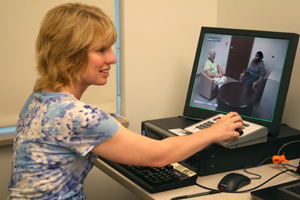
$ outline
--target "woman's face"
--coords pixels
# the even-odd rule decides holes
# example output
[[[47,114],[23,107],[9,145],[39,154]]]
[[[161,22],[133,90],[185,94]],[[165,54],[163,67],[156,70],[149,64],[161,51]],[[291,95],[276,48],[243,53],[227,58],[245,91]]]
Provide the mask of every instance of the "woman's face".
[[[101,46],[97,45],[96,40],[92,42],[90,46],[95,48],[90,49],[88,52],[88,56],[89,62],[88,66],[84,72],[80,75],[81,81],[82,86],[87,87],[91,85],[104,85],[107,83],[107,79],[109,75],[109,71],[111,68],[110,64],[115,64],[117,60],[115,55],[111,48],[111,46]]]
[[[259,60],[260,58],[258,54],[256,52],[255,56],[255,60]]]
[[[216,52],[214,51],[213,50],[211,57],[212,60],[214,60],[216,56]]]

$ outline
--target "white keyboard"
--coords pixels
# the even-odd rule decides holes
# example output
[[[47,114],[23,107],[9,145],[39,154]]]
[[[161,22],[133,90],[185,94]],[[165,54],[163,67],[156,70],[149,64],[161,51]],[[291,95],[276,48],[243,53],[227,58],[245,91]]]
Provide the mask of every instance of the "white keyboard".
[[[268,128],[267,128],[263,126],[252,123],[244,120],[243,123],[243,127],[242,134],[241,136],[237,138],[233,138],[219,143],[218,144],[231,149],[250,145],[266,142],[267,140]],[[212,117],[197,123],[185,128],[185,130],[193,133],[199,131],[204,130],[202,129],[208,128],[212,125],[219,119],[225,115],[223,114],[219,114]]]

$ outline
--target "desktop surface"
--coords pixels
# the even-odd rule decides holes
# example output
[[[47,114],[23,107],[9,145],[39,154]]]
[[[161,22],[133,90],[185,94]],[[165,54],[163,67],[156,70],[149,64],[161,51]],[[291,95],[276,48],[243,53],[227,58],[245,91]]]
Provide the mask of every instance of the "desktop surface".
[[[143,189],[139,186],[126,177],[99,158],[98,158],[95,165],[126,188],[135,194],[142,199],[147,200],[169,200],[174,197],[192,194],[209,191],[194,185],[178,189],[152,194]],[[237,191],[242,191],[251,189],[259,185],[267,180],[273,176],[285,170],[285,168],[278,164],[266,164],[256,168],[248,169],[248,171],[261,175],[262,179],[252,180],[250,185],[245,186]],[[197,183],[201,185],[209,188],[216,189],[218,184],[223,177],[229,173],[235,172],[236,173],[240,173],[252,178],[253,176],[246,173],[241,169],[239,170],[230,171],[204,176],[198,177]],[[211,200],[217,199],[228,200],[250,200],[251,198],[250,191],[242,193],[221,193],[198,197],[192,199]],[[299,176],[294,175],[290,173],[285,173],[273,179],[258,189],[269,187],[279,184],[294,180],[299,179]],[[295,160],[290,160],[290,164],[293,165],[298,166],[299,162],[299,159],[293,159]]]

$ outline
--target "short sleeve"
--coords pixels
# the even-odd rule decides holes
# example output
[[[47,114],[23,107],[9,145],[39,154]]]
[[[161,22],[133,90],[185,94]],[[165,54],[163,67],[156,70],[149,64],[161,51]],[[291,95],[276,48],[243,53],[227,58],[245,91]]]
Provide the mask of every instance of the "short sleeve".
[[[207,60],[204,67],[204,72],[207,73],[207,70],[211,70],[211,73],[214,74],[218,74],[218,67],[217,67],[218,65],[216,61],[215,60],[213,64],[210,60]]]
[[[104,111],[100,110],[94,106],[88,105],[84,105],[81,109],[77,109],[74,115],[75,117],[73,121],[73,126],[70,137],[68,141],[70,150],[76,152],[81,156],[85,156],[89,152],[95,147],[101,143],[105,141],[114,135],[118,131],[120,124]]]
[[[205,72],[209,69],[211,68],[211,61],[207,60],[204,66],[204,72]]]

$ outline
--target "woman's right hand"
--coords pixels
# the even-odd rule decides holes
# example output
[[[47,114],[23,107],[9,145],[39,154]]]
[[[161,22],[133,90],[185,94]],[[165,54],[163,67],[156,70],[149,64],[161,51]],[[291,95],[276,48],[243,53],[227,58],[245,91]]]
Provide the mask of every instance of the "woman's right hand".
[[[215,142],[219,142],[222,141],[235,137],[235,138],[239,137],[239,132],[237,131],[241,131],[243,127],[243,121],[239,114],[235,112],[231,112],[226,115],[220,118],[214,125],[210,127],[210,130],[212,134],[215,134]]]

